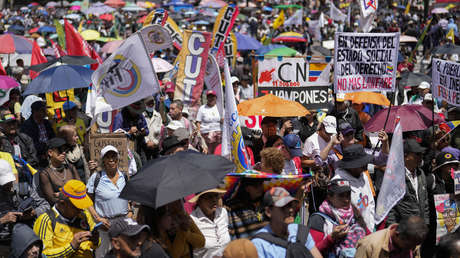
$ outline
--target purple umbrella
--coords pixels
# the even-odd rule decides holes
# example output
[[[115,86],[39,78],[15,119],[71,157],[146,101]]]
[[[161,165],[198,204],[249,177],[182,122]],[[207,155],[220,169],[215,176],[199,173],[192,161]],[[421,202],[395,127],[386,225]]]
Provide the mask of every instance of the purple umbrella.
[[[31,54],[33,46],[32,41],[29,40],[24,37],[12,34],[3,34],[5,35],[0,35],[0,54],[11,54],[17,52],[15,53],[24,54]]]
[[[87,14],[99,15],[101,14],[114,12],[115,10],[115,9],[109,6],[99,2],[90,6],[84,13]]]
[[[250,36],[238,33],[235,33],[235,34],[237,41],[237,49],[240,50],[256,50],[263,46],[262,45],[259,41],[254,38]]]
[[[385,129],[386,133],[393,133],[396,119],[399,115],[403,132],[410,131],[424,130],[433,124],[432,119],[433,114],[431,110],[421,105],[404,105],[402,106],[395,106],[391,107],[391,110],[388,118],[388,122]],[[371,132],[376,132],[384,128],[384,126],[388,112],[388,107],[376,113],[364,126],[365,130]],[[434,116],[434,124],[438,124],[444,122],[443,118],[436,114]]]
[[[0,89],[8,90],[9,89],[14,88],[19,86],[19,83],[13,78],[8,76],[0,75]]]

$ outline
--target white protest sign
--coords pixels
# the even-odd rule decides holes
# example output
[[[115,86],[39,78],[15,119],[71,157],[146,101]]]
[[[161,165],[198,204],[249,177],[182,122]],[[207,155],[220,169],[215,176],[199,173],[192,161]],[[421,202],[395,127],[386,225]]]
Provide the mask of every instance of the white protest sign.
[[[443,99],[448,103],[455,106],[460,106],[460,63],[451,62],[439,59],[433,59],[432,68],[432,86],[433,84],[432,92],[434,97]]]
[[[335,36],[334,76],[335,92],[376,91],[394,91],[396,82],[396,75],[400,33],[341,33],[337,32]]]
[[[454,181],[455,187],[455,195],[459,195],[460,193],[460,171],[453,171]],[[453,170],[453,168],[451,169]]]

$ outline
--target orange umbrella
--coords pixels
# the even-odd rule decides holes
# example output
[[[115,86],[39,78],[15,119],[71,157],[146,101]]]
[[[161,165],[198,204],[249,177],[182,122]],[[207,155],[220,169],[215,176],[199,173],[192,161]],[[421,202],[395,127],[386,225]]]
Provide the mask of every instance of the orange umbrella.
[[[238,109],[239,115],[246,116],[260,115],[264,116],[279,117],[289,117],[304,116],[311,113],[303,106],[299,103],[295,101],[285,100],[276,96],[271,94],[267,94],[267,95],[250,100],[245,101],[238,104]]]
[[[383,94],[375,92],[354,92],[352,93],[346,93],[344,99],[345,100],[349,100],[353,102],[354,103],[364,103],[375,104],[384,106],[388,106],[390,105],[390,101]]]

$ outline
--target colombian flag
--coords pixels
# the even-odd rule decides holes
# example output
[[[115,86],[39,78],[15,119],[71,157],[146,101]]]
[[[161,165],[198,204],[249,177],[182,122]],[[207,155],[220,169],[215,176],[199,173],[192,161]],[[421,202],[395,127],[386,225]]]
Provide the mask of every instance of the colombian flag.
[[[449,133],[459,125],[460,125],[460,120],[455,120],[457,121],[451,121],[444,123],[443,123],[439,125],[440,129],[447,133]]]
[[[327,64],[328,63],[310,63],[309,66],[309,82],[313,82],[317,80],[320,76],[323,70],[326,68]]]

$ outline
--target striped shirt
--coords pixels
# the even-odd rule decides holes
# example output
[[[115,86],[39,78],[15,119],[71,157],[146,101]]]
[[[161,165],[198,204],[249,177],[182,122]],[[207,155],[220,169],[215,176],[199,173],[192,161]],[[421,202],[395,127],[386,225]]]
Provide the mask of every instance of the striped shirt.
[[[263,211],[261,206],[259,206],[259,209],[255,208],[252,204],[239,200],[232,200],[227,207],[228,212],[229,230],[230,235],[232,240],[240,238],[249,238],[254,235],[260,229],[267,225],[269,223],[264,218]]]

